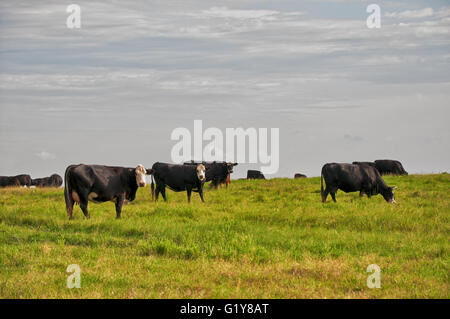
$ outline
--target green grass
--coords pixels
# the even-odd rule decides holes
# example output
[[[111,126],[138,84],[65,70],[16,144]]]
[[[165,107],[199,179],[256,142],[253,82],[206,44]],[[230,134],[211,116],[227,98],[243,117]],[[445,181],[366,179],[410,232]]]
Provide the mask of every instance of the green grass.
[[[450,298],[449,251],[450,174],[384,177],[389,186],[396,185],[396,205],[387,204],[381,196],[359,199],[358,193],[337,193],[337,203],[320,203],[320,178],[298,179],[275,179],[264,181],[233,181],[229,188],[205,192],[206,203],[201,203],[198,194],[193,194],[192,204],[187,204],[186,193],[167,191],[169,202],[151,203],[149,188],[138,190],[137,200],[123,207],[122,219],[116,221],[113,203],[89,204],[91,219],[87,221],[78,206],[74,209],[74,221],[67,218],[62,189],[0,189],[0,298]],[[66,267],[77,263],[81,268],[81,289],[66,289]],[[381,289],[369,289],[365,283],[369,274],[366,269],[371,263],[381,266]]]

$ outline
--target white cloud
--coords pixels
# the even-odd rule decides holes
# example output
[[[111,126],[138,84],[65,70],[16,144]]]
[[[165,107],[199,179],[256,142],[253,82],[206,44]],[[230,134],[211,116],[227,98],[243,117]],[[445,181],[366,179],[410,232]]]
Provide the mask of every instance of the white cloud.
[[[56,155],[45,151],[41,151],[41,152],[34,154],[42,160],[46,161],[47,160],[52,160],[56,159]]]
[[[393,18],[408,19],[413,19],[431,17],[434,15],[434,10],[431,8],[423,8],[425,9],[417,10],[408,10],[400,12],[388,12],[384,15],[387,17]]]
[[[269,10],[239,10],[229,9],[226,7],[213,7],[209,9],[202,11],[204,15],[212,17],[226,18],[243,19],[253,19],[262,18],[279,14],[279,11]]]

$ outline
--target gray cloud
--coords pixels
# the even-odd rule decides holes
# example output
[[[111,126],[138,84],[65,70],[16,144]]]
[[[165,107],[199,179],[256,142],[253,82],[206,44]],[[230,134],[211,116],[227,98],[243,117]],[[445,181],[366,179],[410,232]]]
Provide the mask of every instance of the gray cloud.
[[[301,170],[312,176],[317,175],[323,163],[329,161],[351,161],[355,158],[394,157],[403,160],[408,171],[448,170],[450,155],[444,143],[450,136],[445,119],[449,116],[450,10],[445,6],[431,6],[428,2],[382,1],[382,28],[376,30],[365,27],[366,4],[359,1],[311,1],[307,3],[283,0],[275,2],[244,1],[196,1],[179,2],[151,1],[115,2],[79,1],[82,11],[82,29],[70,30],[66,28],[66,6],[58,1],[42,1],[38,3],[1,2],[0,61],[0,150],[5,154],[0,163],[0,173],[6,175],[30,169],[43,176],[57,170],[61,173],[68,164],[81,162],[126,165],[170,160],[170,132],[178,126],[192,128],[194,119],[203,119],[205,127],[279,127],[281,136],[281,168],[278,176],[290,176],[293,171]],[[51,166],[22,157],[29,148],[35,153],[46,149],[58,154]],[[245,176],[245,168],[238,168],[236,176]],[[427,143],[423,136],[427,136],[436,143]],[[350,142],[359,142],[357,151]]]

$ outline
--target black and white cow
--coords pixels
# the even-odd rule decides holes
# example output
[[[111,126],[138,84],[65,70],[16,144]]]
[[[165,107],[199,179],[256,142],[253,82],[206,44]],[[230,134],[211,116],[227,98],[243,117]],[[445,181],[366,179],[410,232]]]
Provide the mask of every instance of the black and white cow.
[[[87,165],[81,164],[68,166],[65,173],[65,191],[64,189],[67,213],[70,219],[72,219],[73,207],[74,203],[78,203],[86,218],[90,217],[88,210],[88,201],[99,203],[110,201],[114,202],[116,207],[116,218],[120,218],[123,204],[127,202],[135,199],[138,187],[145,187],[146,183],[146,170],[141,164],[135,168],[115,167],[99,165]]]
[[[167,185],[172,191],[178,192],[187,190],[188,202],[190,202],[191,192],[198,192],[203,203],[204,202],[203,191],[203,186],[206,179],[206,169],[203,164],[193,165],[170,164],[157,162],[153,165],[151,169],[146,172],[152,176],[152,185],[151,183],[152,200],[158,200],[159,194],[160,192],[166,202],[167,200],[165,189]],[[155,189],[154,182],[156,182],[156,195],[155,193]]]
[[[379,172],[374,167],[367,165],[333,163],[329,163],[322,166],[321,179],[321,188],[322,202],[325,202],[329,193],[335,203],[336,202],[335,195],[338,189],[342,189],[345,193],[359,191],[360,193],[360,198],[365,193],[369,198],[373,195],[381,194],[388,203],[395,203],[395,199],[393,190],[397,187],[390,187],[386,185]],[[323,179],[325,179],[326,189],[323,189]]]
[[[189,162],[185,162],[184,165],[195,165],[204,164],[206,171],[206,178],[205,183],[211,181],[210,188],[215,188],[216,190],[220,184],[226,184],[226,188],[230,182],[230,175],[233,171],[234,166],[238,165],[237,163],[223,162],[219,162],[215,161],[211,162],[204,162],[206,161],[200,162],[191,161]]]

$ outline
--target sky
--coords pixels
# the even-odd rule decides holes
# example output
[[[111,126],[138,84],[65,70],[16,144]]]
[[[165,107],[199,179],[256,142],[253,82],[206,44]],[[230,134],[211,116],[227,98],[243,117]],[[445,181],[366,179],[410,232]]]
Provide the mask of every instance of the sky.
[[[180,126],[193,131],[195,120],[202,120],[204,128],[279,128],[279,171],[269,177],[292,177],[296,172],[319,177],[322,165],[329,162],[371,161],[384,158],[400,160],[409,173],[436,173],[450,170],[449,126],[450,110],[450,5],[447,1],[279,0],[275,1],[253,0],[199,1],[187,0],[125,1],[14,1],[2,0],[0,6],[0,175],[30,174],[36,178],[58,173],[62,176],[67,165],[82,163],[134,167],[140,163],[149,168],[156,161],[171,162],[171,150],[177,142],[170,139],[172,131]],[[81,7],[81,29],[70,29],[66,27],[67,7],[72,2]],[[381,28],[368,29],[366,8],[373,2],[381,7]],[[261,165],[240,163],[235,169],[234,178],[245,177],[247,169],[259,169]]]

